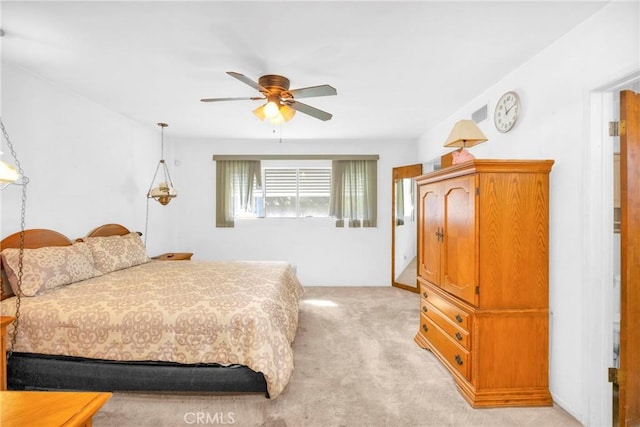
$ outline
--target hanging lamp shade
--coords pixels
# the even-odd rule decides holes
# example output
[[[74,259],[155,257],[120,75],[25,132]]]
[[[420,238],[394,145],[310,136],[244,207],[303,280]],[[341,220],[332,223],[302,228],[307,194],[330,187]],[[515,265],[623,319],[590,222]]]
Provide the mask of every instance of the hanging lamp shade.
[[[158,201],[161,205],[166,205],[170,202],[172,198],[177,197],[177,194],[174,188],[167,182],[160,182],[157,186],[149,190],[147,198],[152,198]]]
[[[0,161],[0,184],[9,184],[13,183],[17,181],[19,177],[19,173],[17,169],[13,166],[5,162]]]
[[[164,130],[168,125],[165,123],[158,123],[162,130],[161,133],[161,157],[155,171],[152,182],[147,194],[147,198],[152,198],[157,201],[162,205],[167,205],[173,198],[177,197],[177,193],[173,186],[167,165],[164,159]],[[161,172],[161,176],[159,182],[155,184],[159,172]]]
[[[12,165],[3,161],[0,161],[0,190],[1,190],[14,183],[20,179],[21,171],[19,168],[19,163],[12,145],[8,138],[3,124],[0,122],[2,125],[2,131],[13,156],[17,166]],[[22,183],[25,184],[28,182],[28,178],[23,176],[22,179]],[[2,151],[0,151],[0,155],[3,155]]]

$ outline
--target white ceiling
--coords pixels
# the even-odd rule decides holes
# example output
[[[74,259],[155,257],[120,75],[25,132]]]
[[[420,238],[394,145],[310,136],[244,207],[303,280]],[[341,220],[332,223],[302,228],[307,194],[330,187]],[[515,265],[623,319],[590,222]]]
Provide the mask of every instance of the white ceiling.
[[[305,103],[334,114],[332,121],[323,122],[301,113],[281,128],[282,136],[289,139],[413,139],[449,115],[601,8],[606,1],[493,1],[414,1],[410,2],[322,1],[195,2],[187,1],[105,1],[38,2],[2,0],[0,24],[6,34],[2,39],[2,62],[16,64],[45,79],[141,123],[153,126],[162,121],[168,123],[171,136],[235,139],[272,138],[273,126],[259,121],[250,112],[260,104],[259,100],[202,104],[200,98],[258,96],[252,88],[227,75],[225,71],[237,71],[257,81],[262,74],[281,74],[291,79],[291,89],[329,83],[337,89],[338,96],[303,99]]]

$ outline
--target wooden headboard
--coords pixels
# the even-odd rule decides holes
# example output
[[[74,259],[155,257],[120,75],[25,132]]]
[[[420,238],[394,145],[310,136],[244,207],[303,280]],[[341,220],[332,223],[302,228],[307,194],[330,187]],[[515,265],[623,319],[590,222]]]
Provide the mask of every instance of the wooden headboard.
[[[24,231],[24,249],[35,249],[52,246],[67,246],[72,244],[73,242],[61,233],[48,229],[29,229]],[[106,224],[95,228],[88,233],[85,237],[103,237],[117,235],[125,235],[131,232],[125,227],[118,224]],[[0,251],[5,248],[20,248],[21,232],[17,232],[3,239],[0,243]]]
[[[88,233],[86,237],[104,237],[116,235],[125,235],[130,233],[130,230],[123,226],[118,224],[106,224],[95,228]]]
[[[60,233],[49,229],[30,229],[24,231],[24,248],[29,249],[36,249],[49,246],[68,246],[72,244],[72,241]],[[0,243],[0,250],[7,248],[20,248],[21,232],[17,232],[3,239]]]

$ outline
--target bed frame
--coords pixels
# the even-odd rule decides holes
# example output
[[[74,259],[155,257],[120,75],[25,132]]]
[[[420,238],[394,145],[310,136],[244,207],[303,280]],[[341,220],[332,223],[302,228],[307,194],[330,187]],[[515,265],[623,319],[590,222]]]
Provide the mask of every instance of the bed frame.
[[[182,364],[167,362],[125,362],[13,352],[7,360],[7,387],[11,390],[64,390],[111,391],[180,392],[222,393],[244,392],[249,393],[263,393],[268,397],[267,385],[263,374],[241,365],[225,366],[214,364]],[[67,246],[72,244],[71,240],[56,231],[44,229],[32,229],[24,231],[24,248],[33,249],[48,246]],[[118,224],[107,224],[98,227],[88,233],[86,237],[101,237],[115,235],[124,235],[131,232],[125,227]],[[7,237],[0,242],[0,248],[20,248],[20,232]]]

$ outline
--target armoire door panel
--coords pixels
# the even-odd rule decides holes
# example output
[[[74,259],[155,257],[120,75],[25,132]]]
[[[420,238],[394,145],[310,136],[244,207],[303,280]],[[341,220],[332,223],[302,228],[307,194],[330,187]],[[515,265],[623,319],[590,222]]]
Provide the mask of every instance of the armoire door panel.
[[[480,231],[479,252],[487,259],[501,262],[484,262],[479,273],[480,292],[483,308],[501,307],[507,305],[513,308],[542,308],[548,306],[548,232],[549,228],[548,219],[549,198],[547,192],[549,176],[545,174],[485,173],[481,178],[478,187],[481,200],[478,213]]]
[[[440,284],[440,276],[441,250],[440,243],[441,223],[439,187],[437,184],[430,186],[423,186],[420,191],[421,208],[420,215],[422,227],[419,237],[419,254],[420,260],[418,275],[435,284]]]
[[[442,276],[441,287],[449,292],[470,303],[475,305],[477,301],[475,291],[477,284],[477,257],[475,176],[473,175],[451,180],[444,185],[443,241]]]

